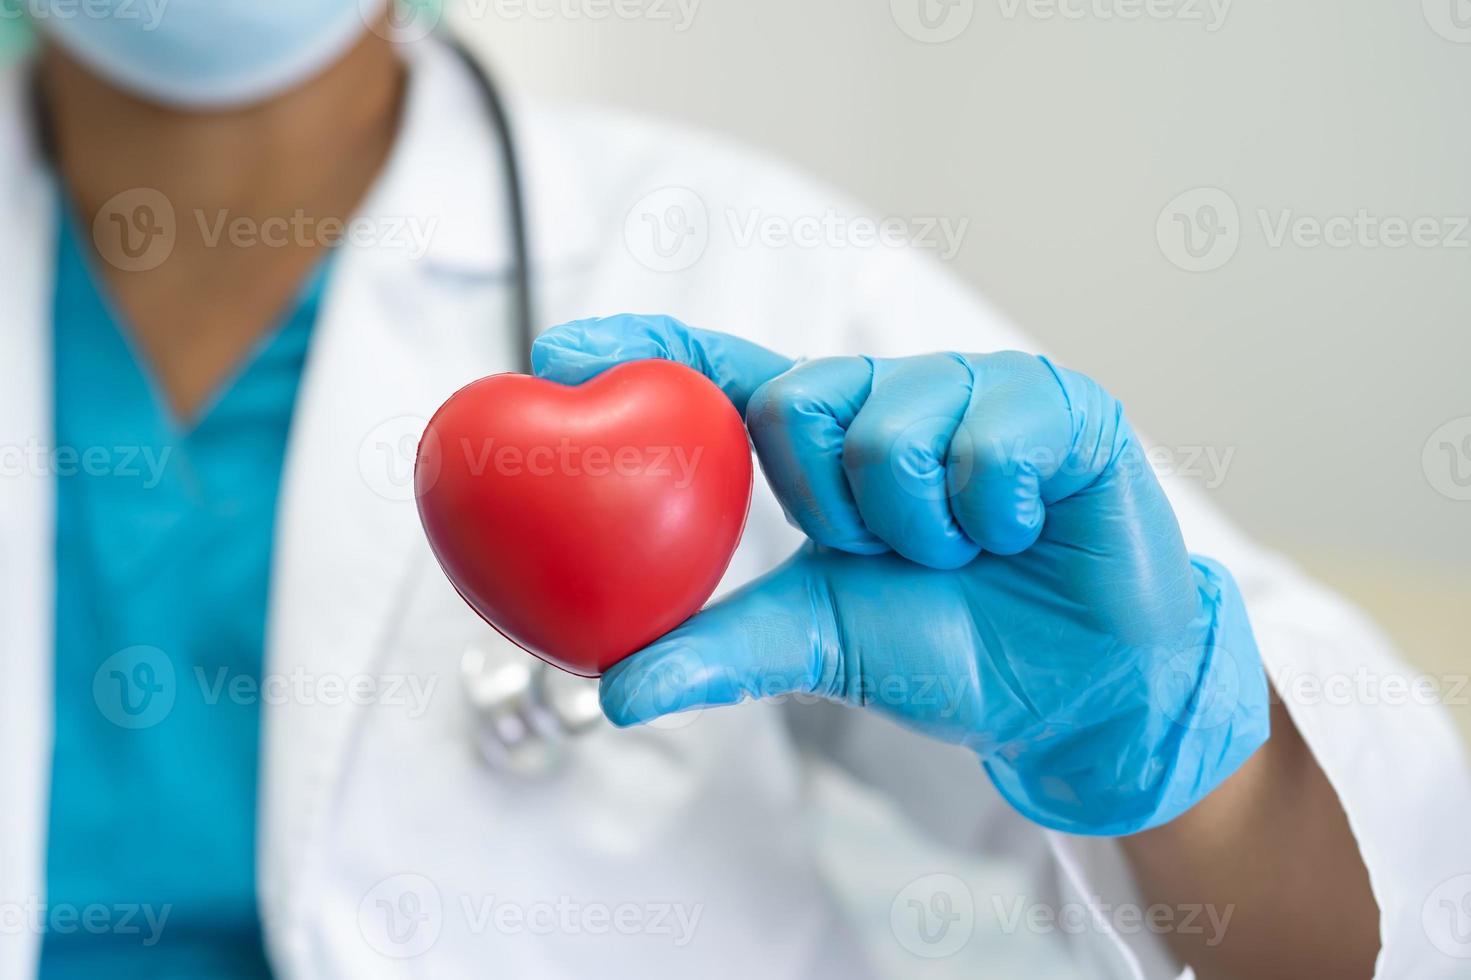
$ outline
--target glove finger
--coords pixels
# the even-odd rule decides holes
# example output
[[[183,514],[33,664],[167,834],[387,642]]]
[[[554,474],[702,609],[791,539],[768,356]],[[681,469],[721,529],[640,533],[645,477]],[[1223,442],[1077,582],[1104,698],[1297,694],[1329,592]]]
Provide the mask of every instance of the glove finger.
[[[1044,524],[1047,502],[1074,491],[1059,474],[1072,474],[1075,414],[1066,393],[1047,361],[1027,354],[1005,352],[971,359],[974,387],[968,410],[951,444],[949,466],[953,510],[960,525],[985,551],[1007,556],[1026,550],[1036,541]],[[1105,412],[1110,424],[1117,413]]]
[[[925,566],[942,569],[960,568],[972,561],[981,551],[951,513],[947,468],[952,438],[966,411],[971,392],[970,371],[964,358],[949,353],[878,362],[871,394],[848,429],[842,453],[843,468],[866,528],[905,558]]]
[[[952,505],[962,526],[985,549],[1001,555],[1028,551],[1041,538],[1062,546],[1033,567],[1046,572],[1061,596],[1069,593],[1069,582],[1077,573],[1077,560],[1087,556],[1107,566],[1108,574],[1126,582],[1151,580],[1151,589],[1105,590],[1090,597],[1086,614],[1101,622],[1125,643],[1146,642],[1191,620],[1198,606],[1186,551],[1170,504],[1146,460],[1117,400],[1092,379],[1054,366],[1044,358],[1010,352],[971,358],[977,393],[951,447]]]
[[[643,724],[669,714],[790,693],[816,691],[823,680],[823,667],[836,632],[819,617],[831,622],[830,612],[818,593],[810,588],[800,555],[794,561],[710,607],[648,647],[615,665],[601,677],[600,698],[605,715],[619,728]]]
[[[579,320],[553,327],[537,338],[532,348],[532,364],[536,376],[568,385],[579,384],[616,365],[633,360],[656,359],[672,360],[699,371],[723,390],[743,416],[751,394],[764,383],[788,370],[794,361],[746,340],[724,334],[692,328],[668,316],[625,315]]]
[[[751,398],[746,419],[764,474],[791,522],[818,544],[856,554],[879,554],[889,547],[865,527],[842,466],[845,434],[869,394],[874,364],[863,357],[828,358],[802,364],[760,387]]]

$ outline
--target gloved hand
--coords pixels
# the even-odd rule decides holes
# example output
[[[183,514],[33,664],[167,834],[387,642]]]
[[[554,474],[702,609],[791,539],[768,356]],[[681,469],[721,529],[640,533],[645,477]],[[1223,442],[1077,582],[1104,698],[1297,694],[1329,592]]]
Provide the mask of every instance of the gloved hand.
[[[621,316],[566,324],[541,336],[532,353],[537,375],[571,385],[630,359],[667,358],[696,368],[720,386],[744,415],[763,470],[789,517],[811,540],[784,565],[702,612],[604,675],[600,692],[605,713],[618,726],[642,723],[669,712],[801,691],[876,710],[915,730],[974,750],[1003,795],[1025,816],[1044,826],[1079,834],[1122,835],[1165,823],[1194,805],[1241,765],[1269,734],[1265,679],[1240,594],[1225,568],[1187,553],[1174,514],[1117,402],[1092,380],[1025,353],[937,354],[889,360],[843,357],[797,363],[734,337],[696,330],[664,317]]]

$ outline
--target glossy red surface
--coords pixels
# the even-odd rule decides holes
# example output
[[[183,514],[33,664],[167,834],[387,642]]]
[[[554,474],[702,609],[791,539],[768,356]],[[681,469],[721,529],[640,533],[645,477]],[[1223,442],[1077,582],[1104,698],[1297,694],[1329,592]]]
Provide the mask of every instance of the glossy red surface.
[[[697,372],[672,362],[651,360],[620,365],[576,388],[513,373],[485,378],[458,391],[433,417],[420,444],[415,476],[420,516],[435,554],[456,589],[484,620],[527,651],[569,672],[593,677],[683,622],[708,600],[728,565],[745,525],[752,489],[751,454],[743,422],[722,391]]]

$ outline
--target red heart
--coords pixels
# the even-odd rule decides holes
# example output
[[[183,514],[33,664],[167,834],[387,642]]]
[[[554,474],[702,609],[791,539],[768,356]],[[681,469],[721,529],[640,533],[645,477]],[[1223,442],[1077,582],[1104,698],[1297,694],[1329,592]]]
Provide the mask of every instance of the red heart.
[[[752,492],[752,460],[743,422],[721,390],[697,372],[669,361],[653,360],[622,364],[575,388],[523,375],[503,374],[476,381],[455,394],[435,413],[420,444],[415,474],[420,517],[439,563],[463,598],[489,624],[528,652],[571,673],[594,677],[675,627],[701,608],[724,574],[743,531]]]

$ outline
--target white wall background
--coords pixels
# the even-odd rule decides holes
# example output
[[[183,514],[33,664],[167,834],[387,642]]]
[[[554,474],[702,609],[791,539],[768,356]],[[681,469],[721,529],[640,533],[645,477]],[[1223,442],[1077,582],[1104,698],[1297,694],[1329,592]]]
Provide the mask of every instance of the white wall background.
[[[1414,659],[1447,670],[1470,662],[1464,604],[1471,579],[1471,500],[1471,485],[1471,423],[1471,142],[1471,2],[1452,0],[670,0],[532,0],[449,0],[454,20],[525,94],[557,100],[598,101],[689,121],[752,142],[848,190],[883,215],[971,220],[955,268],[1070,365],[1105,380],[1158,442],[1234,452],[1215,497],[1240,522],[1362,601],[1399,635]],[[1362,212],[1379,226],[1352,231],[1347,247],[1273,242],[1283,216],[1321,221]],[[1207,221],[1199,203],[1218,203],[1226,231],[1204,260],[1214,271],[1185,271],[1180,221]],[[1386,248],[1399,222],[1423,218],[1422,244]],[[1221,194],[1170,201],[1198,187],[1220,188]],[[922,3],[937,29],[918,27]]]

